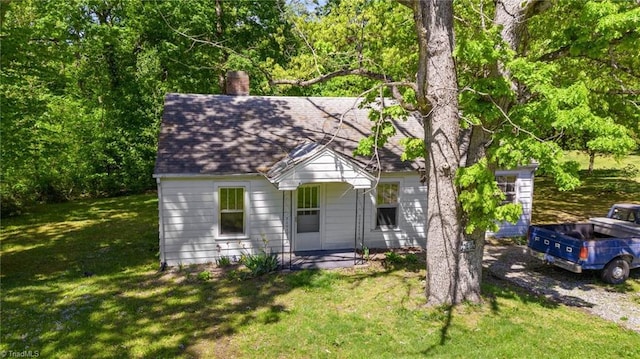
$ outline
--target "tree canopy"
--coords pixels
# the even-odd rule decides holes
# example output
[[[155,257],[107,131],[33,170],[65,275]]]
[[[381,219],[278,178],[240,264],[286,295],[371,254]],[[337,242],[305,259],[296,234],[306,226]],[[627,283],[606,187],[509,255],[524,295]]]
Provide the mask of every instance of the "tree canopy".
[[[154,184],[152,177],[158,129],[164,94],[168,92],[221,93],[220,77],[229,69],[243,68],[253,72],[256,63],[266,67],[284,63],[288,55],[296,51],[295,44],[289,43],[291,25],[284,19],[284,1],[232,3],[218,0],[213,8],[209,1],[73,0],[40,0],[4,1],[0,2],[2,50],[2,81],[0,88],[3,175],[0,190],[3,215],[19,213],[24,206],[35,201],[57,201],[84,196],[111,195],[152,189]],[[270,93],[266,80],[261,81],[258,71],[251,89],[256,93]]]

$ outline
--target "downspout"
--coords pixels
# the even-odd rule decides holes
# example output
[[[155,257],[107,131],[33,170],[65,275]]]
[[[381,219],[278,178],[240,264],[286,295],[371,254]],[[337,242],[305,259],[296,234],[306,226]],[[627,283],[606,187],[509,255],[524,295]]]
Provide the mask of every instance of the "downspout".
[[[366,191],[363,190],[363,195],[362,193],[363,200],[362,213],[363,211],[362,218],[362,229],[361,236],[362,234],[361,241],[362,245],[363,255],[364,256],[365,234],[365,225],[366,205],[366,199],[365,194],[366,196]],[[363,258],[364,261],[364,257],[363,256]]]
[[[291,236],[290,240],[289,259],[289,268],[291,271],[292,259],[292,254],[293,240],[295,236],[293,233],[293,219],[294,221],[293,214],[293,191],[290,191],[290,226],[289,224]]]
[[[282,227],[281,246],[281,250],[280,254],[281,258],[281,269],[284,268],[284,252],[285,232],[285,193],[286,192],[282,191],[282,214],[281,221]]]

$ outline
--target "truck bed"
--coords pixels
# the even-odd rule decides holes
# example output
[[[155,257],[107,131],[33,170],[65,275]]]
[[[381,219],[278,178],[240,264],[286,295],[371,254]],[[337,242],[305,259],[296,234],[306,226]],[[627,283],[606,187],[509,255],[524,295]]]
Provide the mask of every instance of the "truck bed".
[[[597,227],[592,223],[564,223],[560,224],[536,225],[537,228],[542,228],[550,231],[559,233],[580,240],[594,240],[614,238],[613,236],[608,234],[597,231]]]
[[[530,226],[531,230],[528,240],[528,245],[530,249],[538,253],[542,259],[565,269],[578,273],[585,269],[602,269],[611,259],[619,255],[629,254],[633,259],[629,267],[634,268],[640,266],[640,238],[619,238],[597,231],[597,226],[592,223],[565,223],[561,224],[541,225]],[[586,251],[587,257],[582,260],[580,257],[581,250]]]

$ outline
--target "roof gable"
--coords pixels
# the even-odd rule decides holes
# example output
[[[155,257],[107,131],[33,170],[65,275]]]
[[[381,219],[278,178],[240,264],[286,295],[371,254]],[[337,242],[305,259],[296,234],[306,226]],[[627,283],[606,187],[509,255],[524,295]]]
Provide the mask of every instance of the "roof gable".
[[[363,168],[373,170],[377,162],[365,157],[352,155],[360,140],[370,134],[372,125],[368,118],[368,110],[359,108],[361,100],[356,98],[284,97],[168,94],[165,98],[165,104],[158,144],[158,152],[154,172],[156,176],[185,174],[194,175],[200,174],[211,175],[244,174],[265,172],[301,144],[312,142],[325,146]],[[399,143],[400,139],[408,136],[422,137],[423,131],[417,118],[411,117],[406,121],[397,121],[398,134],[390,139],[385,147],[379,150],[381,171],[410,171],[419,168],[419,163],[401,161],[402,148]]]
[[[288,157],[276,163],[266,175],[269,180],[277,186],[279,190],[292,190],[304,184],[330,182],[347,182],[357,189],[367,189],[372,187],[375,178],[361,167],[327,147],[313,143],[308,143],[296,147]]]

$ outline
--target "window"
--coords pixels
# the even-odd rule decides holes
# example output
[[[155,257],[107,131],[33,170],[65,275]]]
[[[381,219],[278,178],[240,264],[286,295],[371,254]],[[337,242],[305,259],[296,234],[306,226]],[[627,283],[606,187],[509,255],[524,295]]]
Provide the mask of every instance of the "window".
[[[245,234],[245,215],[244,194],[245,190],[244,187],[218,187],[219,211],[219,234],[224,235],[230,235]]]
[[[397,227],[398,207],[398,193],[399,183],[381,183],[377,186],[376,209],[376,228],[393,228]]]
[[[312,186],[308,187],[300,187],[297,192],[297,232],[301,233],[320,232],[320,219],[319,196],[319,186]]]
[[[496,176],[496,179],[498,187],[504,194],[506,198],[502,202],[502,204],[516,203],[516,175],[510,175],[508,176]]]
[[[625,208],[616,207],[613,212],[611,217],[614,219],[625,221],[633,223],[637,222],[636,216],[635,214],[631,209]]]

